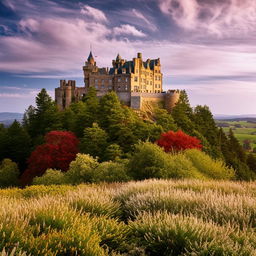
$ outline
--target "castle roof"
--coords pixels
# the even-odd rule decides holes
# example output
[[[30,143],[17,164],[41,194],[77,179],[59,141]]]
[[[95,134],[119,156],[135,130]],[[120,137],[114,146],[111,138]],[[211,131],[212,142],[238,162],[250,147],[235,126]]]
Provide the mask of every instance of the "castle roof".
[[[94,59],[92,53],[92,52],[91,50],[87,59],[88,62],[90,59]]]

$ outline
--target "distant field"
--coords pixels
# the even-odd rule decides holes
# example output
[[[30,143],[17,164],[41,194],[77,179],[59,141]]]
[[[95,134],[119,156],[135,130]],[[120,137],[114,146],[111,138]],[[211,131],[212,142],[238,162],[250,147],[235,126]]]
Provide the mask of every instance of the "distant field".
[[[244,140],[250,140],[251,142],[251,144],[250,144],[252,148],[256,147],[256,124],[255,122],[245,121],[233,121],[221,120],[217,120],[216,122],[219,127],[222,127],[225,132],[228,133],[229,129],[231,128],[233,131],[236,137],[240,142],[242,145]]]

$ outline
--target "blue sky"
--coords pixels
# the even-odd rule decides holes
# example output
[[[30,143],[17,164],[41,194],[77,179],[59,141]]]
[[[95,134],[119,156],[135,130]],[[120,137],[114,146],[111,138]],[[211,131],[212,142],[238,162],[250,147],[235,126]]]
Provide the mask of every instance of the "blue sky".
[[[132,0],[128,1],[100,0],[77,1],[51,0],[1,0],[0,8],[0,112],[23,112],[30,104],[34,104],[34,98],[41,88],[46,88],[50,94],[54,97],[54,88],[58,86],[60,79],[76,79],[78,87],[83,85],[82,66],[88,55],[91,43],[98,66],[110,67],[113,60],[119,52],[122,57],[128,60],[136,56],[136,52],[142,52],[144,59],[160,57],[164,76],[164,89],[184,89],[188,92],[192,106],[199,104],[209,106],[214,114],[256,114],[256,0]]]

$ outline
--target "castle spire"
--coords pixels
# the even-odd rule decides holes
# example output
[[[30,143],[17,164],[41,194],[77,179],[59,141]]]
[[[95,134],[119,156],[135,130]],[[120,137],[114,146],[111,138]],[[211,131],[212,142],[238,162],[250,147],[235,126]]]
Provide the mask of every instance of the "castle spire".
[[[120,61],[121,59],[121,57],[119,53],[118,52],[116,59],[116,61]]]
[[[95,63],[92,52],[91,50],[87,59],[88,63],[93,64]]]

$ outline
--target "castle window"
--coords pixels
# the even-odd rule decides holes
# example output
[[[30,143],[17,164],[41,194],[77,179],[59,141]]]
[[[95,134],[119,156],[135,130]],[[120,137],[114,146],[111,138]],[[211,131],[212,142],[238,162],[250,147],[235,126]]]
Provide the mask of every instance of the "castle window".
[[[128,77],[126,77],[125,81],[128,82]]]
[[[134,78],[135,83],[136,82],[138,81],[138,77],[136,75]]]
[[[98,89],[98,85],[95,85],[95,88]]]
[[[118,78],[118,82],[121,82],[121,78]]]
[[[99,82],[98,81],[98,79],[95,79],[95,83]]]
[[[150,85],[152,85],[152,81],[150,81]]]

